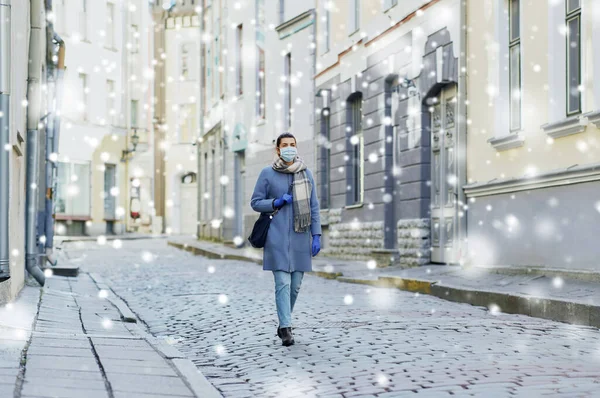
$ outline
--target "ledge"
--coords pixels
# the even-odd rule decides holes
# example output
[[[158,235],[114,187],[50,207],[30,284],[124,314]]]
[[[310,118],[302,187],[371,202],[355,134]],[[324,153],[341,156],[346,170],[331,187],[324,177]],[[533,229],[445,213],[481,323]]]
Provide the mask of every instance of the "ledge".
[[[583,132],[587,126],[587,121],[579,115],[575,115],[567,118],[556,122],[544,124],[541,127],[548,136],[555,139]]]
[[[488,144],[489,143],[498,151],[503,151],[520,147],[524,145],[524,139],[521,134],[523,132],[519,131],[500,137],[495,137],[488,140]]]
[[[588,165],[574,165],[564,169],[555,170],[532,177],[525,177],[506,179],[497,179],[484,183],[476,183],[467,185],[463,188],[467,197],[480,197],[503,194],[538,189],[596,181],[600,181],[600,162]]]
[[[75,216],[60,214],[56,214],[54,218],[59,221],[90,221],[92,220],[91,216],[85,216],[81,215],[79,216]]]
[[[588,122],[592,123],[593,124],[598,128],[600,128],[600,110],[596,110],[585,114],[583,116],[587,118]]]
[[[344,206],[344,209],[353,209],[362,208],[364,205],[364,203],[361,203],[357,204]]]

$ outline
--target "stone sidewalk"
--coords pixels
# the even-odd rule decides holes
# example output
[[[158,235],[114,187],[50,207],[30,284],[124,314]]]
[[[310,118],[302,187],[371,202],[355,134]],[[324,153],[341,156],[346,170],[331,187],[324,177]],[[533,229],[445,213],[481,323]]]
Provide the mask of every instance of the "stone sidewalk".
[[[25,287],[18,300],[0,309],[0,397],[96,398],[187,397],[217,397],[221,396],[189,360],[166,342],[153,337],[137,324],[137,318],[129,309],[102,281],[87,274],[83,274],[76,278],[49,277],[44,288]]]
[[[313,258],[313,268],[316,275],[348,283],[355,283],[381,287],[389,287],[438,297],[447,300],[486,307],[493,311],[525,315],[573,324],[600,327],[600,274],[582,273],[534,268],[527,269],[506,267],[498,269],[489,268],[432,265],[406,269],[392,267],[386,268],[376,268],[374,262],[345,260],[321,256]],[[252,261],[258,264],[262,263],[262,252],[252,248],[237,249],[213,242],[199,241],[190,237],[171,237],[169,241],[169,245],[211,258]]]

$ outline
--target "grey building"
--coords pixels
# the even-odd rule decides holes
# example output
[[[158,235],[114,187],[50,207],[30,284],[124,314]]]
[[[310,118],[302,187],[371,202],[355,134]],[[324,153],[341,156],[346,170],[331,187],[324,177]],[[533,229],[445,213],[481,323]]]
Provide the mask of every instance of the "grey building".
[[[326,254],[361,259],[374,258],[385,265],[393,262],[408,266],[430,263],[460,263],[465,233],[462,186],[465,178],[464,147],[464,101],[459,101],[465,85],[459,79],[460,30],[456,25],[461,20],[459,2],[440,1],[413,8],[392,4],[380,13],[388,15],[396,9],[394,24],[382,32],[380,15],[360,19],[366,26],[363,34],[332,43],[321,42],[321,46],[337,48],[337,56],[333,60],[328,50],[320,56],[321,68],[316,77],[318,152],[317,156],[319,189],[326,239]],[[321,28],[328,29],[335,25],[328,9],[323,9],[327,16]],[[429,19],[427,24],[416,23],[416,15]],[[440,12],[448,12],[456,18],[438,18]],[[340,35],[330,31],[324,37]],[[432,30],[424,32],[423,25]]]

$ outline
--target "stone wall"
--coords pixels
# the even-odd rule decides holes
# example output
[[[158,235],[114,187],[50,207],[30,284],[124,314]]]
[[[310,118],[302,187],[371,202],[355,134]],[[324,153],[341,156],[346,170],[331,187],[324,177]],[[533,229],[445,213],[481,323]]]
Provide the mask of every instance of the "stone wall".
[[[399,220],[397,224],[398,247],[400,258],[400,266],[405,267],[412,267],[424,265],[430,262],[430,219],[413,219],[411,220]]]
[[[372,250],[384,248],[384,221],[347,223],[341,223],[342,215],[342,209],[331,209],[327,215],[328,227],[328,245],[324,249],[324,254],[328,256],[356,260],[367,260],[372,258]]]

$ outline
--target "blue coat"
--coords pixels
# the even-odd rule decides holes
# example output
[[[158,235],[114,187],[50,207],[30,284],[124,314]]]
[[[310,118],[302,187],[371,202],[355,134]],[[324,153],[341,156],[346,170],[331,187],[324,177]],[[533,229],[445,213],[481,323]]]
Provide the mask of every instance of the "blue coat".
[[[272,219],[268,233],[263,255],[263,269],[270,271],[276,270],[289,272],[298,271],[307,272],[312,271],[312,235],[321,234],[321,228],[318,198],[312,173],[307,169],[307,174],[312,186],[310,201],[311,215],[311,225],[309,230],[304,233],[298,233],[294,231],[293,204],[285,204]],[[263,213],[274,211],[273,203],[274,199],[279,198],[285,193],[289,193],[293,180],[293,175],[278,172],[269,166],[262,169],[258,178],[251,200],[251,206],[253,210]]]

